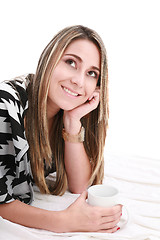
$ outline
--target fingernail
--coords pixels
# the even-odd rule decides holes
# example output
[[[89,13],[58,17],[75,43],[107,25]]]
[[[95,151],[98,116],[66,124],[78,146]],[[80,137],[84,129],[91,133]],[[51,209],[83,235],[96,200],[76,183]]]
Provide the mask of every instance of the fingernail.
[[[121,228],[119,227],[116,229],[119,230]]]

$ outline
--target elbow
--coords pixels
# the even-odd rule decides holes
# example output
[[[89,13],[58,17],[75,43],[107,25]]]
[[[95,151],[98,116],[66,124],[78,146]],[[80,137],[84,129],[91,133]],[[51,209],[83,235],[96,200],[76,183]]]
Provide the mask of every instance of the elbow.
[[[87,190],[88,185],[83,185],[85,186],[71,186],[73,187],[69,186],[69,191],[74,194],[80,194],[85,191]]]
[[[69,189],[69,191],[73,194],[80,194],[85,190],[76,190],[78,189],[73,190]]]

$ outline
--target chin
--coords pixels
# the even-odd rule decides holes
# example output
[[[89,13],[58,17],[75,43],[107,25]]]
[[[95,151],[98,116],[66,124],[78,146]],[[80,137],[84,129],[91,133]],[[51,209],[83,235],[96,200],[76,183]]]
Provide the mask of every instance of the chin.
[[[72,105],[70,101],[70,103],[66,101],[62,103],[58,106],[63,110],[66,111],[70,111],[76,108],[82,104],[84,103],[75,104],[73,103]]]
[[[64,108],[60,108],[65,111],[70,111],[74,109],[75,108],[77,107],[62,107]]]

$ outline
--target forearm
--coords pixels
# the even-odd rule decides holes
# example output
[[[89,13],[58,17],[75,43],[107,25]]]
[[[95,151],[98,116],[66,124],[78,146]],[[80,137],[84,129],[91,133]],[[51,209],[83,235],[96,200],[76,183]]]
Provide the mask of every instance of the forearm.
[[[66,141],[65,144],[65,166],[67,174],[69,190],[74,193],[82,193],[88,186],[88,182],[90,178],[91,174],[91,166],[87,155],[84,148],[83,143],[71,143]]]
[[[63,219],[62,214],[63,216],[63,212],[56,212],[45,210],[28,205],[21,202],[17,200],[13,201],[13,202],[0,205],[0,214],[3,218],[15,223],[28,227],[47,230],[55,232],[60,232],[62,228],[62,223]]]
[[[97,207],[90,206],[86,201],[87,196],[87,192],[83,192],[77,200],[73,203],[66,209],[62,211],[49,211],[30,206],[23,203],[17,200],[13,202],[5,204],[0,204],[0,216],[6,219],[24,226],[34,228],[47,230],[55,232],[86,232],[90,231],[103,232],[116,232],[117,228],[116,224],[119,222],[122,210],[122,205],[117,205],[111,208]]]
[[[74,193],[82,193],[88,187],[88,183],[91,176],[91,165],[85,150],[83,143],[79,142],[73,143],[74,142],[65,141],[65,149],[64,153],[65,167],[67,175],[68,183],[69,190]],[[70,118],[70,116],[67,116],[65,112],[64,117],[64,123],[65,131],[70,135],[77,135],[79,132],[81,128],[81,121],[74,118]]]

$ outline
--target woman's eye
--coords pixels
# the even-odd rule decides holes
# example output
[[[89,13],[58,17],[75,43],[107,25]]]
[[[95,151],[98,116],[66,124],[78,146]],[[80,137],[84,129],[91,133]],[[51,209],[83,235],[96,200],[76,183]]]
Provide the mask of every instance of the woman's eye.
[[[75,68],[76,66],[75,60],[74,62],[72,59],[68,59],[67,61],[66,59],[66,63],[70,65]]]
[[[94,71],[90,71],[89,70],[88,75],[94,78],[98,78],[98,74]]]

